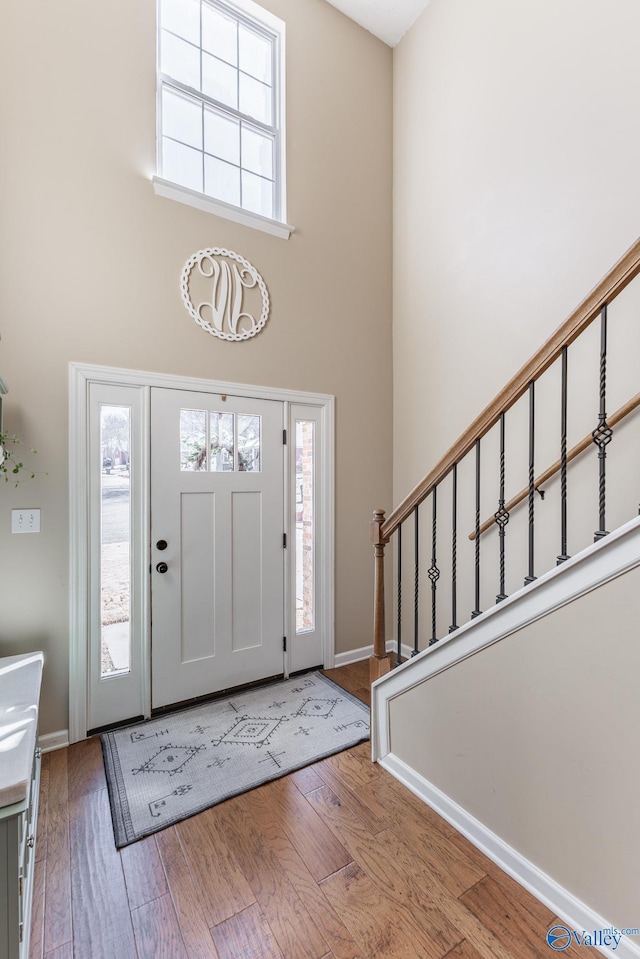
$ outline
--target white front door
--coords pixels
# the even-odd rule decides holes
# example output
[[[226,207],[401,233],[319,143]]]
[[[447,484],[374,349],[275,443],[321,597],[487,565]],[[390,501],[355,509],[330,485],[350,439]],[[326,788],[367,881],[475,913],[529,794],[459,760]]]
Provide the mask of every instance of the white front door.
[[[283,402],[161,388],[151,388],[151,581],[152,609],[151,650],[152,708],[157,708],[284,673],[284,503]]]

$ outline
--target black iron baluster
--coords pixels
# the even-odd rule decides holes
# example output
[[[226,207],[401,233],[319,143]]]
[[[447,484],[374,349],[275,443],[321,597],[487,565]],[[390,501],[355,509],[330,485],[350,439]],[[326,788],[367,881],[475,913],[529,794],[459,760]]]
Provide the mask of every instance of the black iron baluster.
[[[431,565],[428,571],[428,575],[431,582],[432,600],[432,634],[429,644],[432,645],[437,642],[436,601],[437,580],[439,579],[440,572],[437,566],[436,551],[437,523],[437,487],[434,487],[432,494],[432,550]]]
[[[571,557],[567,553],[567,379],[568,357],[568,347],[564,346],[562,351],[561,370],[562,375],[561,388],[561,553],[557,557],[557,566]]]
[[[475,607],[471,614],[471,618],[474,618],[481,614],[480,605],[480,481],[481,477],[480,470],[480,438],[475,443],[476,449],[476,488],[475,511]]]
[[[609,534],[605,527],[606,475],[606,447],[612,439],[613,432],[606,422],[606,367],[607,345],[607,304],[604,304],[601,311],[601,338],[600,361],[599,396],[600,401],[598,423],[592,434],[593,441],[598,448],[599,470],[599,528],[594,535],[594,542]]]
[[[419,613],[419,534],[418,511],[418,505],[414,510],[415,523],[414,530],[414,560],[415,568],[414,591],[414,647],[412,651],[412,657],[418,654],[419,650],[418,639]]]
[[[534,458],[535,448],[535,384],[532,380],[529,385],[529,473],[528,496],[528,519],[529,523],[528,534],[528,573],[524,580],[524,586],[536,580],[534,573],[534,508],[535,486]]]
[[[402,661],[401,651],[402,641],[402,523],[398,528],[397,553],[398,558],[397,565],[397,653],[396,666],[400,665]]]
[[[498,511],[494,514],[494,518],[499,528],[499,541],[500,591],[496,598],[497,603],[507,598],[505,591],[505,528],[509,520],[509,513],[505,507],[505,415],[503,411],[500,417],[500,482],[499,505]]]
[[[457,587],[457,485],[457,464],[454,464],[452,474],[452,584],[451,591],[452,613],[452,623],[449,627],[449,634],[458,628],[456,621]]]

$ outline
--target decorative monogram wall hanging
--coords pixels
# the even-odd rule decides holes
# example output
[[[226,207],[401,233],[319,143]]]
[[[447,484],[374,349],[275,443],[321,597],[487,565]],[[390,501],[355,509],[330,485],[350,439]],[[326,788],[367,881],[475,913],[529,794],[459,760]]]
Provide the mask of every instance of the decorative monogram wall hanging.
[[[225,340],[234,341],[247,340],[261,331],[267,322],[270,306],[269,295],[263,279],[251,263],[233,251],[215,247],[199,251],[188,259],[181,273],[180,288],[183,301],[189,313],[198,325],[211,334]]]

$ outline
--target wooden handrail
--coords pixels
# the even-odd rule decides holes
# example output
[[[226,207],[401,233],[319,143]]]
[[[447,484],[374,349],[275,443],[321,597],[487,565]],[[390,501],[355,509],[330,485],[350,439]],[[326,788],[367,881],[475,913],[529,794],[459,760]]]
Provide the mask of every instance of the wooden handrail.
[[[640,406],[640,392],[607,418],[607,425],[611,427],[615,426],[629,414]],[[593,444],[593,438],[591,432],[567,452],[566,461],[569,463]],[[559,459],[534,480],[534,487],[538,487],[545,483],[560,470],[562,461]],[[528,497],[529,487],[527,486],[506,503],[504,508],[507,512],[511,512],[513,508]],[[495,518],[492,516],[481,524],[479,528],[480,536],[495,524]],[[468,539],[472,541],[476,538],[475,530],[468,534]]]
[[[379,533],[381,541],[387,541],[397,528],[448,474],[456,463],[460,461],[473,447],[476,441],[487,433],[498,420],[525,392],[530,382],[539,378],[560,355],[564,346],[571,344],[590,324],[598,315],[604,304],[610,303],[640,271],[640,239],[638,239],[583,301],[511,380],[450,448],[438,463],[391,513],[380,527]]]

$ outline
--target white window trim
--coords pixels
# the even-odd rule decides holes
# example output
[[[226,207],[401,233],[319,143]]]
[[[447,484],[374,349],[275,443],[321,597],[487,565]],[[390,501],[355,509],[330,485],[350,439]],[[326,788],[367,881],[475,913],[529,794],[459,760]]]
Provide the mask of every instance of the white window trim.
[[[261,231],[283,239],[288,239],[295,228],[285,223],[262,216],[193,190],[157,176],[153,176],[152,181],[156,195],[177,201],[195,208]]]
[[[286,113],[285,22],[252,0],[231,0],[231,6],[276,34],[276,48],[277,94],[275,106],[276,112],[276,195],[278,199],[279,219],[269,218],[167,180],[156,174],[152,178],[155,194],[284,239],[288,239],[295,228],[287,223],[286,158]],[[161,149],[159,119],[161,109],[160,32],[158,28],[157,33],[157,101],[156,105],[157,149],[156,168],[161,170]],[[157,21],[160,25],[160,0],[158,0]]]

